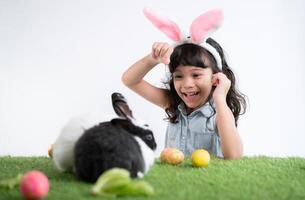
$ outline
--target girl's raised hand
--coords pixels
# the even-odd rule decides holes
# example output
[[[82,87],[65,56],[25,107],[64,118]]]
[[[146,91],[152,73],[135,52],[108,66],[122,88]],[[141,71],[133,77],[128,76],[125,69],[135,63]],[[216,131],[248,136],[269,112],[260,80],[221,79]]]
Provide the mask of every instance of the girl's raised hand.
[[[166,43],[159,42],[155,42],[152,47],[151,57],[160,63],[169,64],[170,60],[170,57],[173,51],[173,47],[170,45]]]
[[[230,88],[231,84],[231,82],[224,73],[219,72],[219,73],[214,74],[212,78],[212,82],[215,87],[216,85],[216,87],[213,94],[213,99],[216,101],[222,101],[226,102],[226,96]]]

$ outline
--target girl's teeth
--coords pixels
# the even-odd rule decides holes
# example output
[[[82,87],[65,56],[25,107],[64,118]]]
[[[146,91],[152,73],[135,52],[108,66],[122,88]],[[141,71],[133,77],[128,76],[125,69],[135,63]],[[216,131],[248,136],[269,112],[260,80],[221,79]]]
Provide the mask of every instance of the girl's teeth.
[[[198,94],[198,92],[194,92],[192,93],[184,93],[183,92],[184,96],[188,97],[186,96],[194,96]]]

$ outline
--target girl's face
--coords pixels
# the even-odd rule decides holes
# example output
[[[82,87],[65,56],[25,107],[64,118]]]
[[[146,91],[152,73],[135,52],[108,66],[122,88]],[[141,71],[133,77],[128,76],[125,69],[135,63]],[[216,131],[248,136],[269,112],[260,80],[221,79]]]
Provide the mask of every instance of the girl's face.
[[[178,66],[175,70],[173,74],[173,81],[175,88],[176,92],[185,104],[187,108],[187,112],[189,113],[206,103],[213,86],[212,81],[213,72],[211,68],[204,68],[192,66]]]

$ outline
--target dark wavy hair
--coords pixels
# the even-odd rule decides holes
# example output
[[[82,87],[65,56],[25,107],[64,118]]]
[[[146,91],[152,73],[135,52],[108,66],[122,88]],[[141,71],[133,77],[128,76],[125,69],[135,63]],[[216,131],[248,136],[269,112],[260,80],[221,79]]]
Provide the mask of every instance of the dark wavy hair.
[[[234,115],[236,127],[239,115],[244,114],[246,110],[246,96],[237,90],[236,85],[236,80],[233,72],[228,65],[226,61],[222,47],[214,40],[212,38],[208,38],[206,42],[213,46],[217,50],[220,55],[222,62],[222,71],[217,67],[216,61],[212,54],[201,46],[195,44],[189,43],[184,43],[175,47],[173,53],[171,54],[169,66],[170,75],[169,80],[165,83],[169,91],[169,104],[165,111],[167,115],[166,119],[175,124],[178,116],[178,104],[183,103],[178,95],[175,89],[172,75],[178,66],[193,66],[205,68],[211,67],[213,74],[221,71],[223,73],[224,73],[231,82],[231,85],[226,97],[226,101],[228,106]],[[211,104],[210,100],[215,87],[214,85],[207,101]],[[210,66],[206,65],[209,64]],[[214,113],[215,115],[215,108]]]

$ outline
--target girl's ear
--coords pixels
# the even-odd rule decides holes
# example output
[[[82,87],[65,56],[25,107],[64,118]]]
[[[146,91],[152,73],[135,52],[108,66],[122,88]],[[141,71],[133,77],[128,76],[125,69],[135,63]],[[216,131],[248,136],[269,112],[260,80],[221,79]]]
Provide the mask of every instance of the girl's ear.
[[[190,34],[192,42],[196,44],[199,44],[209,37],[208,36],[208,35],[219,27],[222,21],[223,17],[223,13],[222,11],[218,9],[214,9],[204,13],[195,19],[192,23],[190,29]]]
[[[143,11],[144,15],[160,30],[164,33],[171,39],[176,42],[178,42],[182,41],[182,35],[180,29],[176,23],[164,17],[149,9],[145,8]]]
[[[219,84],[219,80],[215,74],[213,74],[212,77],[211,81],[213,86],[215,86],[215,87]]]

